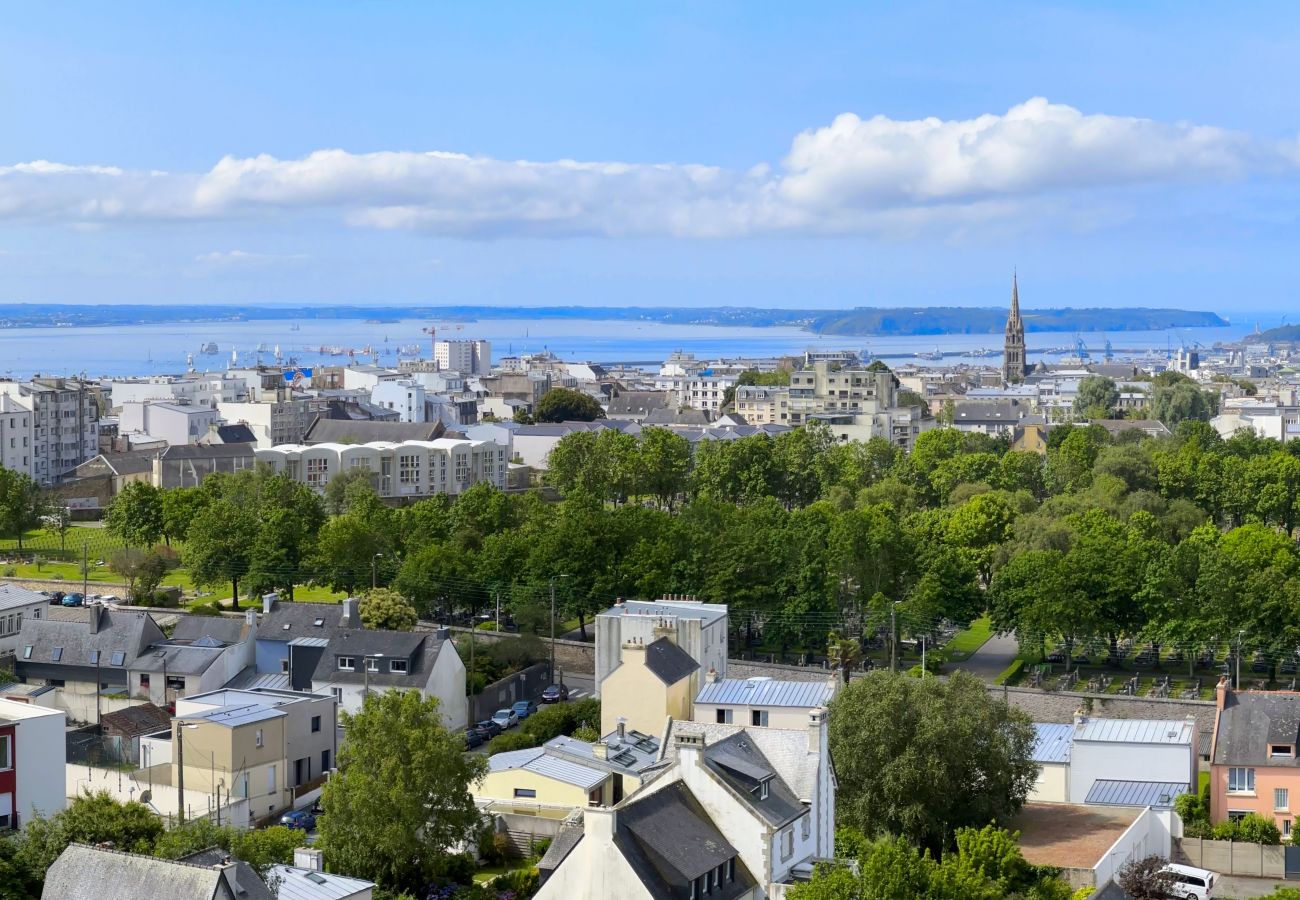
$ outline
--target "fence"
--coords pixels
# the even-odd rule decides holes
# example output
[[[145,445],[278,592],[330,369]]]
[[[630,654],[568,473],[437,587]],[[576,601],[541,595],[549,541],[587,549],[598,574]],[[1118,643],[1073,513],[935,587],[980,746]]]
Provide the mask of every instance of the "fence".
[[[1175,852],[1190,865],[1211,870],[1226,875],[1271,878],[1285,878],[1285,846],[1183,837],[1174,840]]]

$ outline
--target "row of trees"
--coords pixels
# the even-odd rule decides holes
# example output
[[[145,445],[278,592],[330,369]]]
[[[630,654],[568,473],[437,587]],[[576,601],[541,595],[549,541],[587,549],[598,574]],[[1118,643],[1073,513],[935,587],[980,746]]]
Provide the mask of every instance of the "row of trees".
[[[1145,390],[1146,404],[1128,411],[1134,418],[1154,418],[1171,427],[1188,420],[1207,421],[1217,413],[1220,395],[1217,391],[1202,390],[1189,376],[1168,369],[1151,379],[1150,388]],[[1081,380],[1074,404],[1075,416],[1087,419],[1116,418],[1120,412],[1120,392],[1114,379],[1103,376],[1090,376]]]

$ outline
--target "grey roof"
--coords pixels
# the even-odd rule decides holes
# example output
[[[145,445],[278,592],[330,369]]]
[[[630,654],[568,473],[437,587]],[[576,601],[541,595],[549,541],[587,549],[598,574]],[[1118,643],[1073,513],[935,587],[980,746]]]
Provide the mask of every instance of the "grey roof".
[[[649,411],[646,415],[643,422],[646,426],[661,425],[707,426],[710,420],[707,413],[702,410],[687,408],[680,409],[662,408],[657,408]]]
[[[1212,763],[1222,765],[1296,767],[1300,760],[1297,756],[1273,758],[1269,756],[1269,745],[1274,743],[1296,745],[1300,734],[1300,694],[1289,692],[1228,691],[1219,719]]]
[[[238,871],[237,878],[240,890],[236,900],[277,900],[276,896],[264,883],[248,863],[240,860],[231,860],[237,865]],[[213,847],[193,853],[181,858],[181,862],[210,867],[222,864],[229,855],[226,851],[219,847]]]
[[[1073,740],[1122,743],[1192,745],[1196,736],[1196,721],[1188,719],[1174,720],[1107,719],[1089,718],[1074,726]]]
[[[79,478],[102,476],[106,473],[116,475],[142,474],[152,470],[153,461],[158,455],[158,450],[136,450],[121,453],[101,454],[77,466],[75,470]]]
[[[774,767],[746,733],[741,732],[704,748],[703,756],[705,764],[736,790],[747,805],[773,827],[780,827],[805,813],[805,807],[789,786],[780,778]],[[765,797],[759,792],[760,785],[765,783],[769,786]]]
[[[202,643],[178,644],[167,641],[155,643],[128,666],[133,670],[154,673],[161,673],[165,671],[169,675],[201,675],[219,659],[228,645],[217,642],[214,647],[207,642]]]
[[[1083,803],[1090,805],[1099,805],[1172,808],[1176,797],[1189,791],[1188,783],[1113,780],[1107,779],[1099,779],[1092,784]]]
[[[545,853],[538,863],[538,869],[544,873],[553,872],[564,860],[583,838],[584,832],[582,827],[571,825],[562,825]]]
[[[1017,422],[1030,411],[1017,400],[1009,399],[1007,400],[967,400],[955,402],[953,412],[955,425],[966,423],[1005,424]]]
[[[604,782],[609,776],[608,772],[565,759],[558,755],[552,754],[542,747],[493,754],[488,760],[489,772],[499,772],[513,770],[524,770],[590,791]]]
[[[778,680],[760,676],[746,679],[721,679],[711,684],[705,684],[700,690],[695,703],[707,704],[783,707],[807,709],[817,708],[826,704],[833,694],[833,689],[827,681],[794,681]]]
[[[234,690],[249,690],[259,688],[284,689],[291,689],[290,675],[278,673],[269,673],[261,674],[257,673],[255,667],[250,666],[243,669],[232,679],[227,683],[226,688]]]
[[[41,896],[45,900],[103,900],[110,885],[112,900],[156,900],[162,896],[172,900],[213,900],[224,878],[221,871],[210,866],[100,849],[80,844],[70,844],[47,871]]]
[[[551,754],[602,770],[636,774],[658,763],[659,739],[631,729],[621,740],[615,730],[601,740],[607,749],[605,759],[595,756],[595,744],[562,735],[545,742],[543,746]]]
[[[735,879],[710,895],[711,900],[728,900],[745,895],[753,889],[755,882],[733,847],[713,824],[685,784],[679,781],[647,795],[634,795],[627,804],[618,808],[615,843],[652,897],[686,897],[691,881],[731,860],[735,859]]]
[[[42,594],[17,585],[9,584],[0,584],[0,612],[32,605],[48,605],[49,601]]]
[[[666,685],[675,684],[698,670],[699,665],[688,653],[667,637],[663,637],[645,646],[645,663],[647,668]]]
[[[172,718],[167,711],[151,703],[145,703],[103,714],[100,719],[101,726],[105,732],[118,734],[124,736],[133,736],[152,733],[169,727]]]
[[[637,616],[668,617],[701,619],[706,625],[727,617],[728,607],[723,604],[713,604],[691,601],[651,601],[627,600],[600,613],[599,616]]]
[[[101,652],[100,667],[131,668],[151,643],[164,640],[165,636],[147,613],[103,609],[100,613],[100,629],[92,634],[89,620],[78,622],[66,622],[47,619],[25,619],[21,630],[18,649],[17,665],[21,668],[25,662],[64,666],[95,666],[90,659],[90,650],[97,650]],[[124,655],[121,666],[112,666],[113,651],[122,651]],[[61,648],[60,660],[53,660],[53,650]],[[34,649],[28,658],[25,648],[30,645]]]
[[[220,706],[176,716],[177,721],[189,721],[200,720],[227,727],[238,727],[256,722],[285,717],[287,714],[283,711],[263,704],[251,703],[246,705],[230,706]]]
[[[260,616],[255,638],[263,640],[288,641],[296,637],[317,636],[329,637],[332,630],[341,627],[344,605],[337,603],[312,603],[279,601],[270,612]],[[316,625],[318,619],[322,624]]]
[[[386,631],[357,628],[339,628],[331,634],[328,646],[319,659],[313,675],[313,681],[335,684],[369,684],[375,687],[421,687],[426,683],[439,654],[451,642],[432,633]],[[353,671],[339,670],[337,662],[339,656],[352,656],[355,660]],[[379,671],[365,672],[364,657],[381,657]],[[405,660],[408,666],[405,673],[391,671],[388,664],[393,660]]]
[[[1160,420],[1089,420],[1087,425],[1098,425],[1114,435],[1131,430],[1139,430],[1162,436],[1168,436],[1173,433]]]
[[[241,618],[229,618],[222,616],[207,616],[185,615],[179,618],[172,634],[172,640],[198,640],[206,636],[214,638],[225,643],[238,643],[244,636],[245,621]]]
[[[250,461],[254,459],[253,445],[245,443],[237,444],[178,444],[169,446],[158,455],[164,461],[242,458]]]
[[[1074,727],[1070,724],[1033,723],[1037,733],[1031,756],[1032,761],[1042,764],[1065,763],[1069,760]]]
[[[277,864],[272,866],[270,871],[278,881],[277,900],[345,900],[360,893],[370,891],[375,883],[361,879]]]
[[[670,401],[667,391],[647,391],[625,390],[617,393],[610,398],[607,408],[607,415],[645,415],[651,411],[667,407]]]
[[[246,424],[219,425],[215,430],[216,438],[223,444],[254,444],[258,439]]]
[[[409,423],[317,417],[304,434],[303,443],[307,445],[325,443],[353,443],[362,444],[379,441],[398,443],[409,440],[434,440],[441,435],[445,427],[439,422]]]
[[[820,766],[819,753],[809,752],[807,729],[794,730],[762,727],[748,728],[736,725],[690,722],[675,720],[670,724],[660,756],[665,760],[676,759],[677,751],[674,743],[677,733],[701,734],[709,745],[738,734],[744,734],[750,742],[757,746],[782,779],[803,802],[811,802],[815,794]]]

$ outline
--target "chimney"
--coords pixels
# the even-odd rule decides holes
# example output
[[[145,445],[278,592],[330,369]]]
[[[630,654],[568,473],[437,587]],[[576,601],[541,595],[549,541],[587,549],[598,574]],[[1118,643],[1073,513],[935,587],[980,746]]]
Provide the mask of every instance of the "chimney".
[[[600,845],[607,845],[612,844],[617,827],[617,811],[611,807],[589,807],[583,811],[584,837]]]
[[[299,847],[294,850],[293,861],[295,867],[318,872],[323,872],[323,851],[312,847]]]
[[[257,624],[257,616],[256,609],[251,608],[246,610],[245,615],[246,623],[250,629],[255,629]]]
[[[358,598],[348,597],[342,601],[343,610],[340,623],[344,627],[361,627],[358,609]]]
[[[1222,675],[1216,687],[1216,708],[1221,711],[1224,708],[1228,691],[1228,680],[1226,675]]]
[[[698,764],[698,754],[703,750],[705,745],[704,734],[700,732],[685,732],[679,731],[674,734],[674,744],[679,760],[685,763],[689,760],[691,764]]]
[[[603,741],[597,741],[593,746],[593,758],[603,760],[608,758],[608,745]]]
[[[278,594],[272,592],[262,596],[262,605],[264,614],[270,614],[275,607],[278,601]]]
[[[711,664],[706,674],[705,678],[706,684],[715,684],[719,679],[718,674],[712,664]]]
[[[1088,722],[1088,718],[1082,706],[1073,711],[1073,723],[1076,728],[1084,725]]]
[[[617,720],[617,724],[616,729],[618,741],[621,743],[625,740],[625,733],[627,718],[620,715]]]
[[[824,707],[811,710],[809,714],[808,739],[808,753],[820,755],[824,740],[824,732],[826,725],[826,717],[827,711]]]
[[[90,634],[97,634],[101,631],[104,608],[97,604],[88,608],[89,616],[89,628]]]
[[[243,893],[238,880],[238,864],[231,856],[225,856],[221,863],[215,864],[214,868],[222,872],[228,884],[233,895],[237,897]]]
[[[635,664],[645,666],[645,646],[640,639],[633,637],[622,644],[621,661]]]
[[[653,630],[653,637],[655,641],[661,638],[666,638],[673,643],[677,643],[677,636],[676,619],[661,617],[657,621]]]

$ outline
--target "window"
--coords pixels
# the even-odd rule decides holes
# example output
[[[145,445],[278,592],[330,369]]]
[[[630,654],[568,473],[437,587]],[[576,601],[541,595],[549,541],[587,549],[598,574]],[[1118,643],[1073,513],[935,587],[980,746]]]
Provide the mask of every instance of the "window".
[[[734,865],[735,861],[734,858],[729,858],[726,863],[726,879],[728,883],[734,882]]]
[[[1292,821],[1288,819],[1282,821],[1282,835],[1284,839],[1289,839],[1291,835],[1291,829]]]
[[[399,483],[403,485],[414,485],[419,483],[420,477],[420,456],[416,454],[405,454],[399,456]]]
[[[0,737],[0,770],[6,770],[12,767],[11,748],[11,736],[4,735]]]
[[[340,687],[332,687],[331,692],[336,702],[341,703],[343,696],[343,689]]]
[[[306,476],[307,484],[311,486],[323,486],[327,479],[328,467],[328,460],[324,458],[308,458],[306,461]]]
[[[322,751],[321,756],[321,762],[322,772],[327,772],[330,768],[330,750],[327,749]]]
[[[1286,788],[1274,788],[1274,809],[1278,811],[1285,811],[1289,809],[1289,790]]]
[[[110,664],[114,666],[123,666],[125,659],[125,651],[114,651],[111,656]]]
[[[355,667],[355,661],[353,657],[342,656],[338,658],[338,669],[342,671],[354,671]]]
[[[23,653],[23,659],[30,659],[32,654],[33,649],[33,645],[25,645]]]
[[[317,733],[321,731],[321,716],[313,716],[311,719],[311,733]]]
[[[147,673],[141,673],[139,676],[139,686],[141,690],[146,691],[150,688],[150,675]]]
[[[286,658],[280,660],[280,669],[282,674],[289,674],[289,660]]]
[[[716,710],[716,723],[721,724],[732,724],[733,718],[733,710],[729,709],[722,709],[720,708]]]
[[[794,838],[793,827],[791,826],[783,830],[781,834],[781,859],[784,861],[789,859],[793,854]]]
[[[262,747],[264,744],[264,735],[262,729],[255,729],[255,747]]]
[[[765,780],[761,781],[758,788],[758,796],[759,800],[766,800],[769,796],[770,789],[769,780]]]
[[[365,665],[367,672],[379,672],[379,660],[374,658],[365,658]]]
[[[267,770],[267,794],[273,794],[276,792],[276,768],[273,763]]]
[[[1230,767],[1229,772],[1228,793],[1255,793],[1255,772],[1254,768],[1236,767]]]
[[[801,820],[801,838],[806,841],[810,836],[810,815],[804,815]]]
[[[536,798],[536,793],[535,789],[519,788],[514,788],[514,798]]]
[[[1229,821],[1234,823],[1239,822],[1247,816],[1251,814],[1250,810],[1230,810],[1228,812]]]
[[[405,660],[392,660],[390,663],[390,672],[395,673],[406,673],[408,670],[408,662]]]
[[[764,710],[751,710],[751,725],[756,726],[761,726],[765,727],[768,725],[769,717],[768,711]]]
[[[1270,746],[1269,753],[1270,757],[1281,757],[1290,758],[1294,756],[1294,748],[1290,745],[1279,745],[1275,744]]]
[[[61,660],[63,649],[62,647],[53,647],[51,657],[52,661],[57,662]]]
[[[89,662],[92,664],[98,664],[100,660],[100,651],[96,649],[89,650]]]

